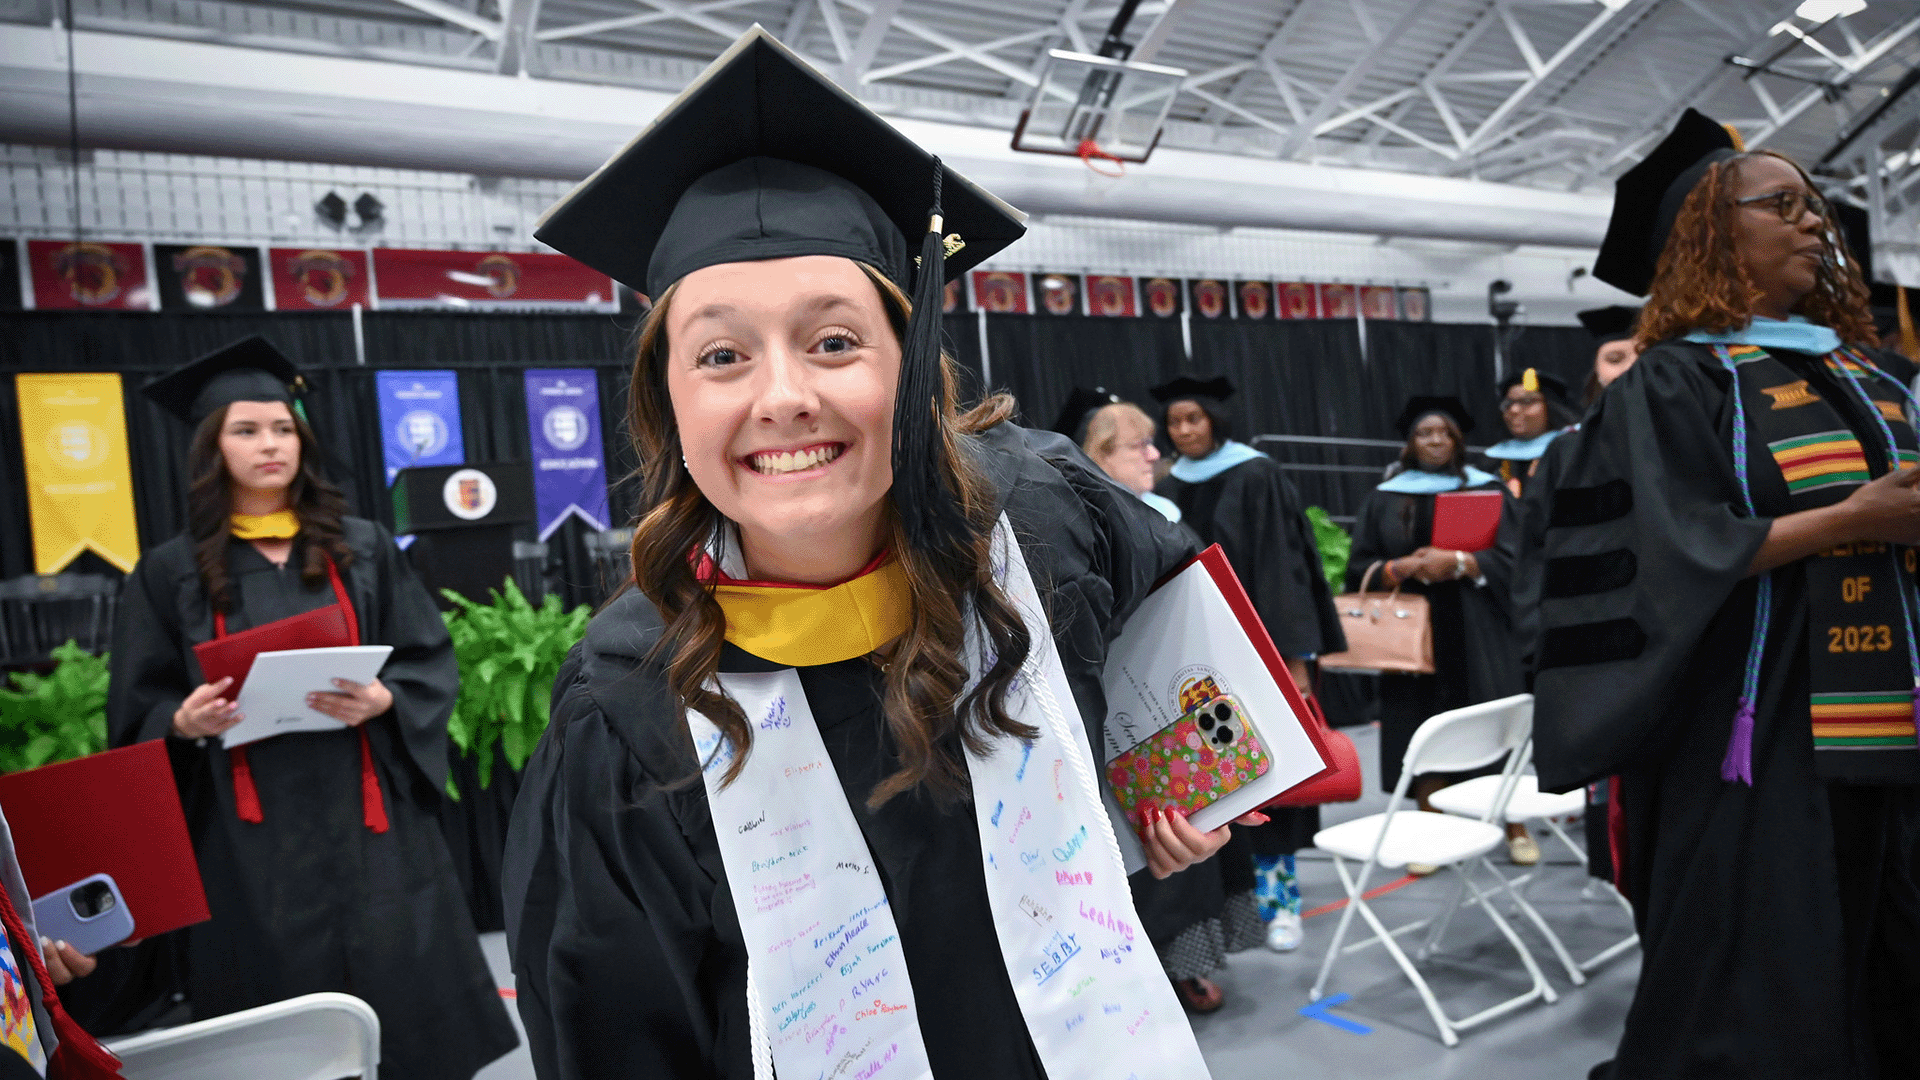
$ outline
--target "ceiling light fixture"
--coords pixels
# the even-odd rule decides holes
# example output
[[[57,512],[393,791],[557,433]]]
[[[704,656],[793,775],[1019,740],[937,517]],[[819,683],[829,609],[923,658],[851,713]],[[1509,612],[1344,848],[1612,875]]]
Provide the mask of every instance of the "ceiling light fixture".
[[[1795,14],[1800,18],[1817,23],[1823,23],[1837,17],[1848,17],[1859,13],[1867,7],[1867,0],[1805,0],[1795,10]]]

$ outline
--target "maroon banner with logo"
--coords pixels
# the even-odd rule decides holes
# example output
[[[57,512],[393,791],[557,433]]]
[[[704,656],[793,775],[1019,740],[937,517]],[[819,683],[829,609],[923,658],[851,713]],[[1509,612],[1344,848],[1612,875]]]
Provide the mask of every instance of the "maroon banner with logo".
[[[1086,275],[1085,280],[1086,313],[1096,316],[1119,317],[1136,317],[1139,313],[1135,277],[1120,275]]]
[[[1315,284],[1302,282],[1276,282],[1277,303],[1276,314],[1280,319],[1315,319],[1320,317],[1319,294]]]
[[[1320,318],[1355,318],[1358,311],[1358,299],[1355,287],[1347,284],[1325,283],[1319,285],[1320,307]]]
[[[967,312],[968,308],[965,299],[966,290],[962,280],[956,279],[945,283],[943,291],[943,314],[949,315]]]
[[[1431,315],[1430,294],[1428,288],[1404,288],[1399,291],[1402,318],[1407,321],[1425,322],[1430,320]]]
[[[1030,310],[1027,277],[1026,273],[997,271],[974,271],[971,275],[974,309],[999,314],[1028,314]]]
[[[266,311],[260,251],[254,247],[172,244],[155,244],[153,250],[156,284],[162,311]]]
[[[1083,313],[1081,302],[1081,280],[1078,274],[1052,273],[1042,273],[1034,276],[1033,280],[1036,303],[1035,313],[1057,316],[1079,315]]]
[[[278,311],[345,310],[356,304],[371,307],[372,285],[367,251],[345,249],[271,248],[269,252],[270,274],[273,285],[273,306]]]
[[[1186,289],[1182,280],[1173,278],[1157,277],[1143,280],[1140,285],[1145,312],[1155,317],[1166,318],[1177,317],[1184,309]]]
[[[40,309],[153,310],[155,297],[149,283],[146,248],[143,244],[29,240],[27,246],[33,308]]]
[[[1366,318],[1382,320],[1397,320],[1399,316],[1396,288],[1384,286],[1365,286],[1360,289],[1360,307]]]
[[[1217,319],[1230,317],[1232,313],[1231,289],[1227,282],[1216,279],[1190,279],[1188,283],[1189,309],[1196,318]]]
[[[374,249],[372,256],[378,302],[380,308],[447,308],[469,310],[507,310],[519,308],[580,309],[614,312],[618,306],[611,279],[565,256],[548,253],[494,253],[390,249]]]
[[[1275,317],[1273,300],[1274,294],[1272,283],[1265,281],[1240,281],[1235,283],[1238,314],[1240,318],[1252,320],[1268,320]]]

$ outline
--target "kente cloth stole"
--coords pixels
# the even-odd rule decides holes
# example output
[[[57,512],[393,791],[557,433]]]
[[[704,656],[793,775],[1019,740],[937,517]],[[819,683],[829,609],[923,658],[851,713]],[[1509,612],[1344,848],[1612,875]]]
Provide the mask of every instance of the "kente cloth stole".
[[[740,705],[753,731],[752,747],[734,783],[722,784],[734,747],[706,717],[690,710],[685,717],[701,762],[716,836],[748,958],[747,1001],[755,1077],[932,1080],[921,1024],[968,1024],[979,1018],[920,1015],[889,898],[823,742],[796,670],[718,674],[716,683]],[[993,535],[994,574],[1029,628],[1033,650],[1006,702],[1011,715],[1039,733],[1031,742],[999,739],[990,754],[967,756],[988,900],[1000,948],[1023,1022],[1050,1080],[1207,1080],[1207,1066],[1134,906],[1085,731],[1025,560],[1004,517]],[[986,666],[980,636],[970,620],[967,661],[975,681]],[[1015,1039],[1017,1031],[988,1026],[978,1038]]]
[[[1808,604],[1812,733],[1818,774],[1823,778],[1871,782],[1920,778],[1920,749],[1916,745],[1916,695],[1920,693],[1920,658],[1914,630],[1920,599],[1915,587],[1916,549],[1862,540],[1804,559]],[[1735,363],[1747,420],[1751,494],[1757,514],[1775,516],[1837,504],[1879,473],[1839,411],[1805,380],[1756,345],[1721,346]],[[1845,392],[1858,394],[1877,418],[1875,438],[1895,468],[1920,464],[1920,443],[1907,417],[1905,392],[1854,351],[1841,349],[1824,358],[1828,369]]]

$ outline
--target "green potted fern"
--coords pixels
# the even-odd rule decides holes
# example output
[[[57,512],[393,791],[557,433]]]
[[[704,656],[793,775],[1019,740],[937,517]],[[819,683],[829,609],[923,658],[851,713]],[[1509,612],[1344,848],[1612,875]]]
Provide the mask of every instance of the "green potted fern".
[[[20,771],[104,751],[107,743],[106,711],[108,680],[108,657],[92,655],[70,640],[50,654],[56,665],[49,674],[12,673],[9,688],[0,690],[0,774]]]
[[[461,676],[459,693],[448,727],[449,739],[465,757],[473,759],[481,788],[490,787],[496,746],[515,772],[523,768],[547,726],[552,686],[567,652],[583,635],[591,613],[585,604],[566,611],[558,595],[548,595],[540,605],[531,604],[510,578],[501,590],[493,590],[491,604],[480,604],[451,591],[442,592],[456,607],[444,615],[455,649]],[[457,800],[461,795],[450,777],[447,794]]]

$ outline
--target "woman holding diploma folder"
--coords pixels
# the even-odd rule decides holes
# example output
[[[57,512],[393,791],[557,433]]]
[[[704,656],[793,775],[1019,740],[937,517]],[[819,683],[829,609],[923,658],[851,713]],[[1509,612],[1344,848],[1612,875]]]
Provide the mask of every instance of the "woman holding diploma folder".
[[[1102,790],[1103,657],[1153,583],[1192,554],[1192,544],[1158,513],[1106,479],[1067,439],[1010,425],[1004,396],[962,414],[939,342],[942,285],[1022,235],[1022,215],[949,170],[757,27],[741,37],[646,130],[543,218],[539,239],[655,299],[639,337],[629,417],[645,484],[632,555],[637,585],[602,609],[557,678],[551,723],[525,773],[502,869],[519,1002],[538,1074],[548,1080],[814,1077],[1197,1080],[1209,1074],[1133,906]],[[1162,877],[1214,854],[1228,837],[1162,813],[1142,831],[1145,863]]]
[[[515,1045],[434,814],[446,774],[445,727],[459,679],[446,629],[434,605],[383,527],[345,514],[345,497],[317,471],[319,451],[294,395],[305,385],[292,363],[257,336],[227,347],[147,385],[146,394],[190,426],[188,532],[147,553],[124,586],[112,650],[109,721],[113,745],[167,738],[213,919],[187,930],[188,990],[196,1020],[320,990],[343,991],[365,999],[381,1017],[383,1077],[463,1079]],[[312,693],[307,706],[339,722],[337,730],[300,731],[225,749],[220,736],[243,720],[232,675],[206,684],[195,647],[251,631],[268,638],[261,651],[377,644],[393,648],[377,679]]]

